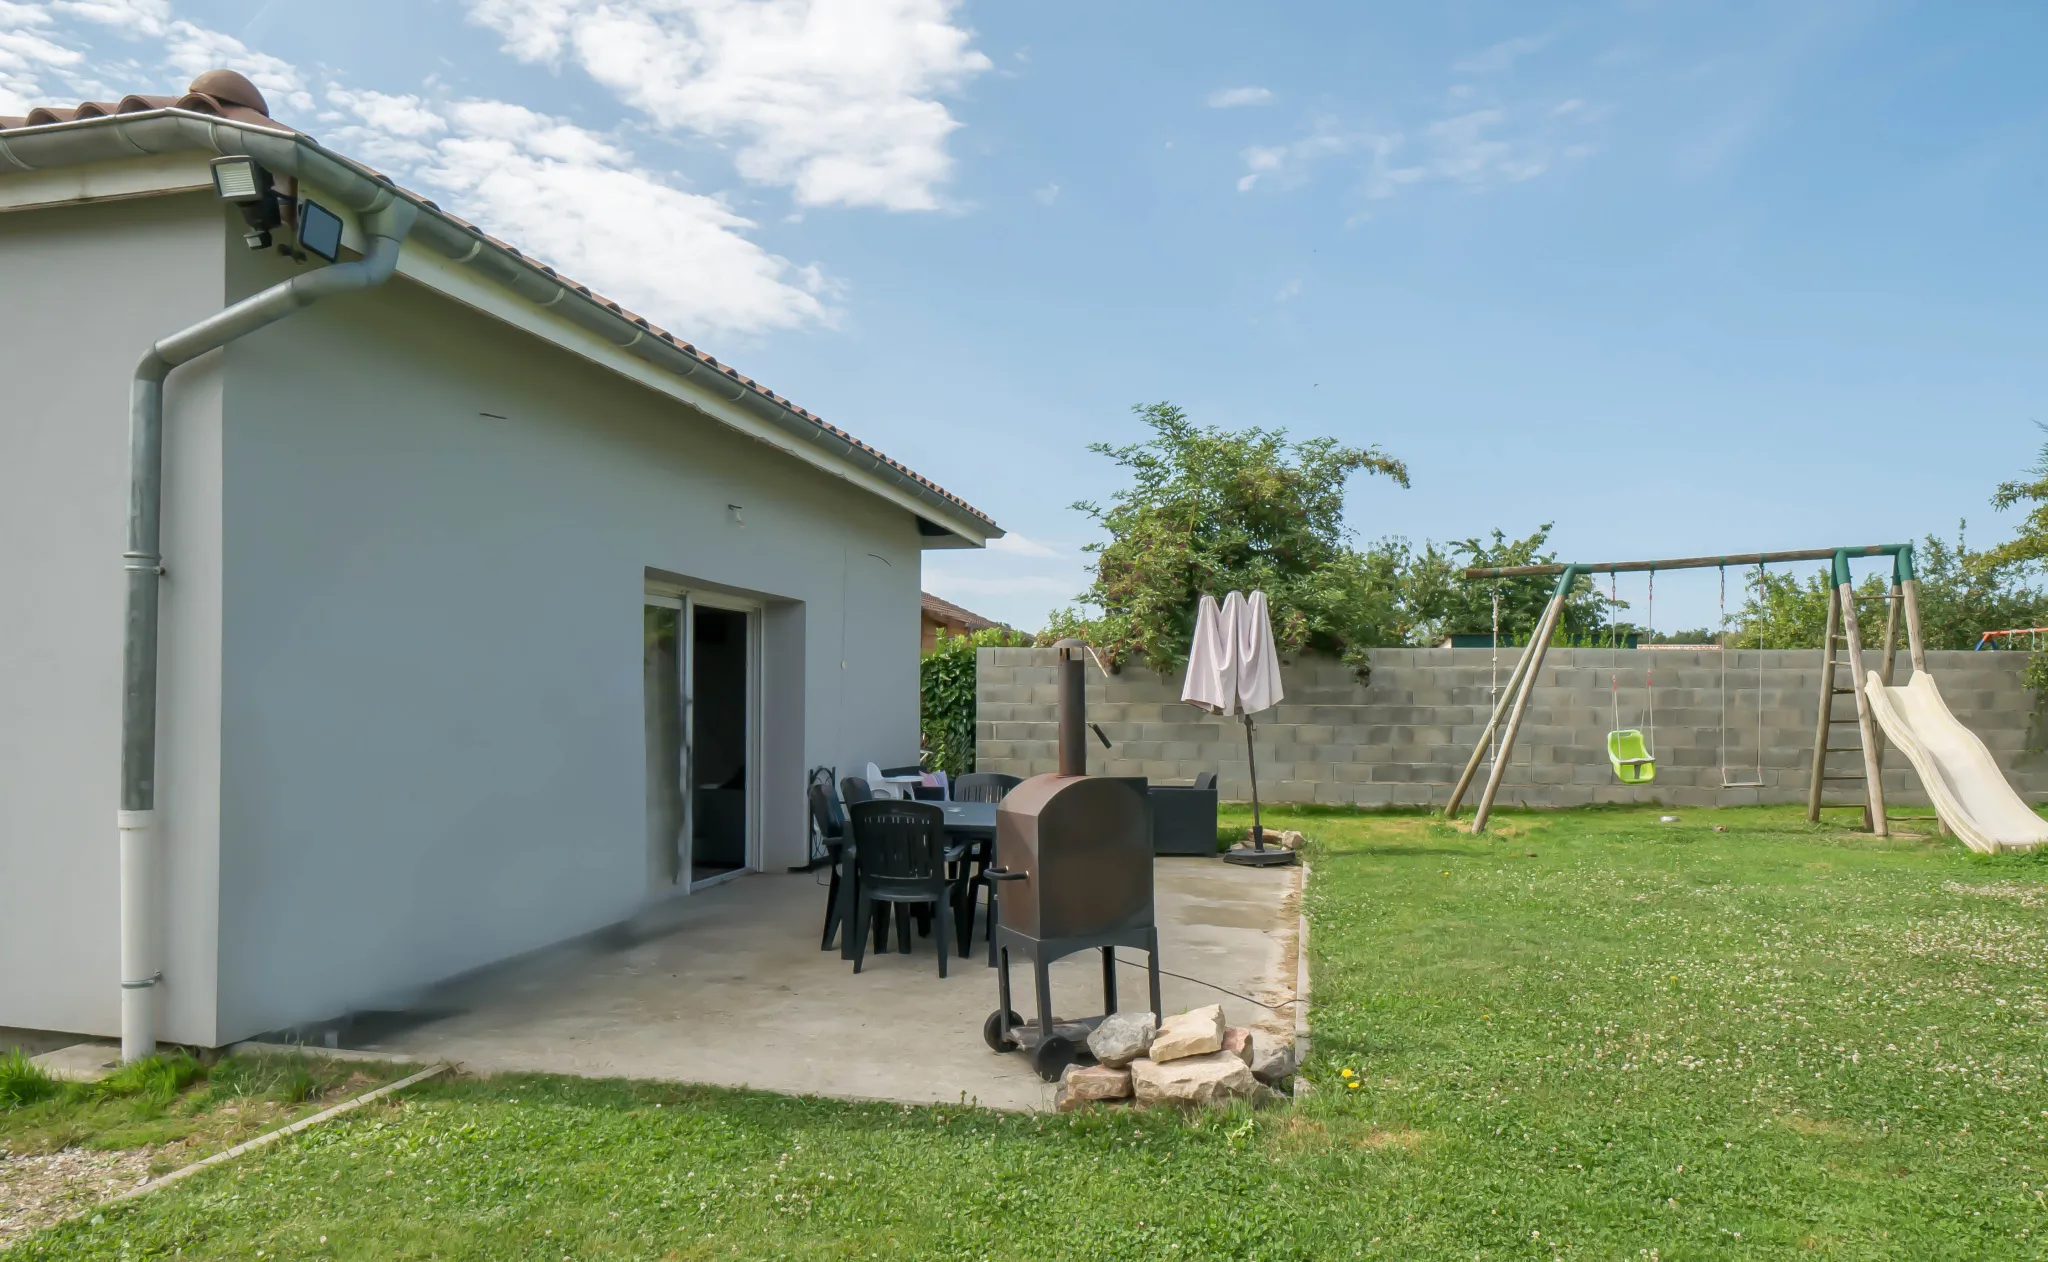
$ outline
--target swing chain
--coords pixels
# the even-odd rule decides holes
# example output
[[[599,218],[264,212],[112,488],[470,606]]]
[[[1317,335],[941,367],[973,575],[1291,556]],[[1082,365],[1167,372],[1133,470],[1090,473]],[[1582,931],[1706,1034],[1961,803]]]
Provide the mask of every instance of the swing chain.
[[[1652,657],[1645,660],[1647,727],[1645,746],[1645,756],[1654,757],[1654,744],[1656,729],[1654,713],[1654,651]],[[1644,633],[1654,643],[1654,566],[1648,571],[1648,588],[1646,602],[1646,619]]]
[[[1726,571],[1724,566],[1718,567],[1721,653],[1720,689],[1721,699],[1720,763],[1723,788],[1762,787],[1765,781],[1762,773],[1764,672],[1762,649],[1765,643],[1764,623],[1759,619],[1757,633],[1758,658],[1756,767],[1754,781],[1737,783],[1730,778],[1728,768],[1728,660],[1739,644],[1739,640],[1730,641],[1728,627],[1729,619],[1726,610]],[[1756,579],[1757,604],[1760,612],[1765,599],[1764,582],[1766,572],[1763,564],[1758,562]]]

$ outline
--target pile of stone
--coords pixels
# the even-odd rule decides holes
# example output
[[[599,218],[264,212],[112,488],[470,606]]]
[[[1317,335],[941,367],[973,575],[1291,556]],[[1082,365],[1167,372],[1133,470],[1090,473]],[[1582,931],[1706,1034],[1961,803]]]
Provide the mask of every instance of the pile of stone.
[[[1295,1069],[1292,1047],[1258,1048],[1251,1029],[1226,1026],[1220,1005],[1210,1005],[1158,1021],[1153,1013],[1118,1013],[1107,1018],[1088,1036],[1087,1047],[1097,1064],[1068,1066],[1055,1099],[1058,1110],[1068,1112],[1089,1103],[1135,1099],[1138,1104],[1217,1105],[1236,1099],[1276,1099],[1291,1083]]]

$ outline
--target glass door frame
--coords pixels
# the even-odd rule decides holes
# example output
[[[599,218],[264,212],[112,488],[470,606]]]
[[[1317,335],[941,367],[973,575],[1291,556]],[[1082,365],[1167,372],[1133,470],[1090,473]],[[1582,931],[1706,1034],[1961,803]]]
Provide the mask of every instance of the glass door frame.
[[[677,841],[676,889],[694,894],[761,868],[761,789],[762,642],[763,608],[759,603],[725,593],[680,585],[649,582],[644,585],[643,603],[679,609],[678,675],[681,735],[682,821]],[[695,832],[695,613],[699,607],[745,614],[746,692],[744,748],[745,770],[745,837],[743,866],[697,881],[693,871]]]

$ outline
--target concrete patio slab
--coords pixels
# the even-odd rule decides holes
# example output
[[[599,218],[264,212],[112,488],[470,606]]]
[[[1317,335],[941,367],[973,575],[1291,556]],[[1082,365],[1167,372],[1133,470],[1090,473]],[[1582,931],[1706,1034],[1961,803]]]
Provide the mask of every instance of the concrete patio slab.
[[[110,1075],[119,1067],[120,1045],[112,1042],[89,1042],[74,1044],[33,1056],[30,1061],[51,1077],[61,1081],[80,1083],[96,1082]]]
[[[826,897],[821,875],[754,875],[662,905],[620,930],[470,975],[424,996],[415,1009],[342,1029],[340,1045],[421,1062],[449,1059],[478,1072],[526,1071],[645,1078],[918,1103],[967,1100],[1006,1110],[1050,1109],[1053,1087],[1039,1081],[1022,1055],[990,1053],[979,1031],[996,1002],[996,975],[978,938],[971,958],[953,957],[941,982],[930,939],[913,939],[913,953],[870,954],[860,976],[835,952],[817,949]],[[1262,1038],[1292,1039],[1297,962],[1294,943],[1300,868],[1246,870],[1204,858],[1160,858],[1155,871],[1163,969],[1214,984],[1164,977],[1161,998],[1170,1013],[1220,1000],[1230,1023],[1256,1026]],[[1091,951],[1056,964],[1052,973],[1057,1016],[1087,1015],[1101,1009],[1100,957]],[[1141,952],[1118,952],[1141,966],[1119,969],[1121,1008],[1141,1011],[1147,1003]],[[1028,1015],[1036,1002],[1028,968],[1013,968],[1014,1005]],[[1214,988],[1252,997],[1272,1010]]]

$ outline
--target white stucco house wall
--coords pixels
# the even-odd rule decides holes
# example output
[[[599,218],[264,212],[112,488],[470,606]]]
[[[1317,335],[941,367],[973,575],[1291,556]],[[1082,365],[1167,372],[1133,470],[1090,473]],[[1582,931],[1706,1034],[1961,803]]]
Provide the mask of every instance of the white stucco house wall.
[[[705,876],[689,828],[716,814],[734,846],[711,873],[781,869],[807,860],[806,768],[916,760],[921,551],[981,545],[1001,530],[959,499],[639,318],[270,118],[244,79],[215,72],[182,99],[140,98],[0,120],[0,721],[0,985],[0,1026],[116,1035],[128,982],[145,991],[159,1039],[208,1047],[380,1005],[437,980],[623,920]],[[119,847],[131,381],[152,344],[276,283],[360,258],[365,218],[396,206],[412,216],[388,282],[326,299],[173,370],[165,383],[153,865],[140,887],[157,979],[124,976]],[[243,214],[217,193],[209,165],[223,155],[253,155],[294,208],[306,198],[341,215],[339,263],[248,247]],[[693,721],[725,725],[678,759],[668,744]],[[693,789],[687,760],[717,757],[716,782]],[[713,718],[656,712],[695,701]]]

